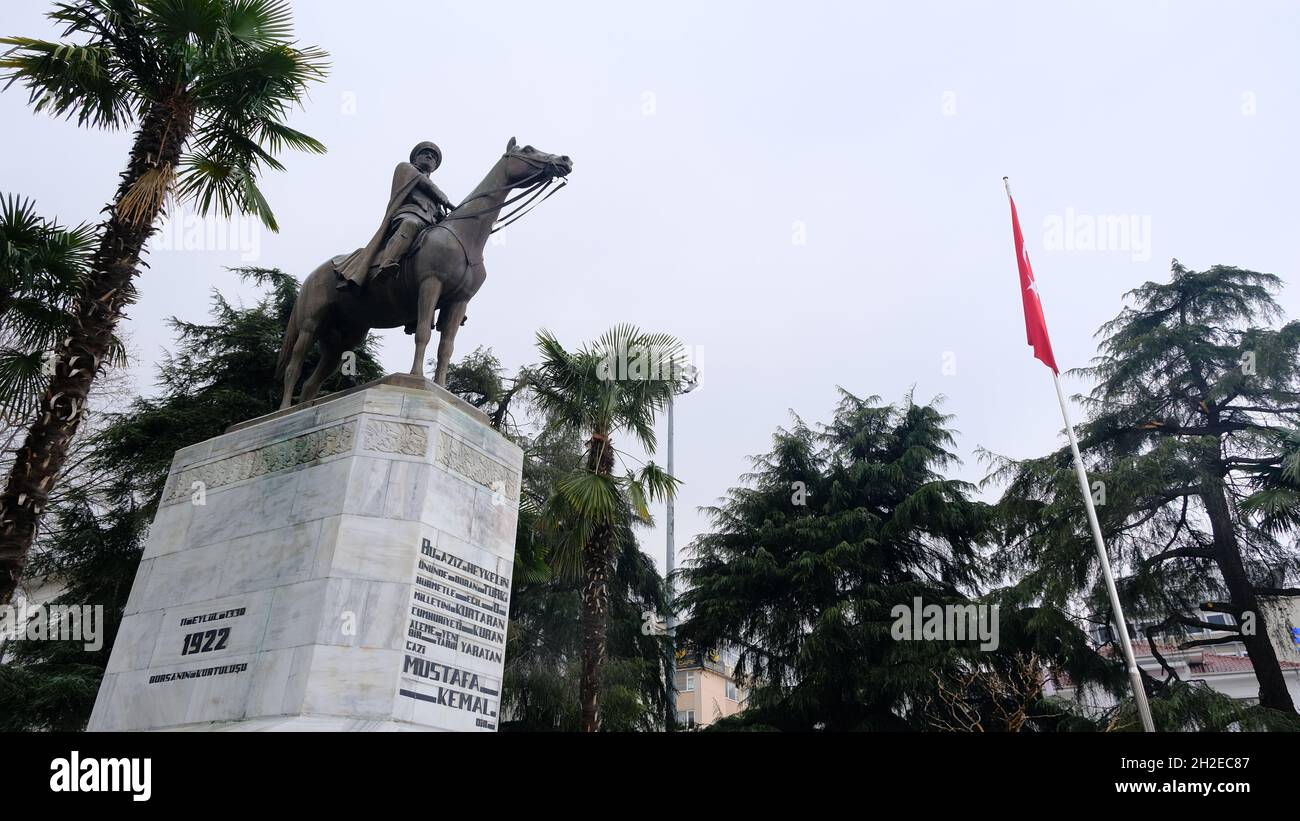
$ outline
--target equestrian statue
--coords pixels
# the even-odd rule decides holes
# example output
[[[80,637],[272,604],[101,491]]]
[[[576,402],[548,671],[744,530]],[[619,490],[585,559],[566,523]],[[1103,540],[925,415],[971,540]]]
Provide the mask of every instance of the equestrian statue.
[[[349,254],[336,256],[316,268],[302,284],[287,326],[276,372],[284,377],[281,410],[290,407],[305,357],[315,342],[320,341],[320,361],[302,387],[299,404],[313,400],[323,382],[336,371],[344,352],[362,344],[371,329],[401,327],[415,336],[415,354],[410,374],[423,378],[426,350],[434,328],[440,332],[434,381],[444,386],[457,332],[465,320],[468,303],[487,279],[482,254],[491,233],[521,217],[540,195],[539,204],[561,187],[574,166],[569,157],[544,153],[511,138],[503,155],[469,196],[455,208],[429,176],[442,162],[441,150],[432,142],[421,142],[395,170],[389,202],[382,223],[367,245]],[[523,203],[502,218],[502,208],[523,199]]]

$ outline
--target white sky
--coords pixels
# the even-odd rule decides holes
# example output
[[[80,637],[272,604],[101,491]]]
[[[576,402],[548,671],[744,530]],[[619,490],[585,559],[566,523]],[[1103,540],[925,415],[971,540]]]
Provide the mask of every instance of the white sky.
[[[255,262],[303,276],[325,258],[364,243],[381,215],[393,167],[419,139],[439,142],[446,160],[433,179],[456,201],[484,175],[511,137],[575,159],[570,185],[489,247],[487,280],[458,339],[458,355],[489,344],[510,369],[535,360],[533,334],[544,325],[573,347],[622,321],[673,333],[701,355],[702,387],[678,403],[679,547],[707,525],[695,509],[720,497],[794,410],[810,422],[828,419],[839,386],[896,401],[913,385],[920,401],[944,393],[960,434],[964,479],[982,478],[976,446],[1015,456],[1038,455],[1060,444],[1060,419],[1048,374],[1026,347],[1002,175],[1010,174],[1060,366],[1082,366],[1095,351],[1094,330],[1119,311],[1123,291],[1167,274],[1171,256],[1194,268],[1228,263],[1291,277],[1298,265],[1300,60],[1294,40],[1300,5],[1292,3],[762,3],[758,2],[550,3],[299,2],[294,4],[299,38],[331,52],[333,73],[291,123],[326,143],[328,155],[285,154],[288,171],[263,181],[282,232],[257,234]],[[0,96],[4,127],[0,190],[35,197],[41,212],[69,223],[95,219],[125,162],[129,134],[89,131],[28,112],[24,92],[14,87]],[[158,352],[174,344],[164,318],[206,319],[211,288],[249,301],[254,293],[223,269],[241,264],[241,250],[154,250],[128,323],[137,385],[150,391]],[[1150,243],[1117,250],[1070,250],[1051,243],[1047,219],[1148,219]],[[0,35],[53,36],[45,0],[8,0],[0,13]],[[383,361],[393,372],[409,369],[412,342],[398,330],[383,332]],[[662,528],[642,538],[663,567]],[[1300,288],[1280,299],[1290,315],[1300,317]]]

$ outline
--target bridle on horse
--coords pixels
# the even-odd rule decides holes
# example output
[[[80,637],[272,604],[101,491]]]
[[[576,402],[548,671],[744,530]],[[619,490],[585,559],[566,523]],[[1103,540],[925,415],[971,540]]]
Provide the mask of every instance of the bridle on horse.
[[[503,154],[503,158],[517,158],[537,170],[518,182],[497,187],[480,193],[463,201],[458,208],[474,200],[518,188],[525,188],[521,193],[507,199],[496,209],[485,209],[474,213],[464,214],[450,213],[441,220],[439,224],[452,220],[476,218],[493,210],[500,210],[522,199],[528,198],[523,204],[507,214],[498,216],[490,233],[495,233],[513,223],[568,184],[562,176],[551,173],[548,162],[514,151],[508,151]],[[535,205],[530,205],[534,199],[546,192]],[[561,180],[557,186],[550,188],[557,180]]]

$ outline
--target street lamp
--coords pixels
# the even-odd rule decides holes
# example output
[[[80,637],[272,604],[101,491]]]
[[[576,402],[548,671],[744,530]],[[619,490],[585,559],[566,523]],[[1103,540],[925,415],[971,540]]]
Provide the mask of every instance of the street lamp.
[[[675,532],[674,499],[669,495],[666,504],[666,583],[668,602],[666,625],[672,667],[668,674],[668,712],[666,727],[672,726],[676,719],[677,708],[675,634],[676,627],[674,594],[672,574],[675,568]],[[667,405],[667,473],[674,477],[674,393],[687,394],[699,386],[699,369],[688,363],[677,372],[679,388],[669,395]]]

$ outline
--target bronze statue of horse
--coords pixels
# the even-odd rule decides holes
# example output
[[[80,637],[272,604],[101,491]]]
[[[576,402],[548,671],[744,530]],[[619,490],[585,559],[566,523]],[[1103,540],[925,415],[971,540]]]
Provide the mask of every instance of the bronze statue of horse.
[[[319,363],[302,388],[300,404],[314,399],[322,383],[337,369],[344,352],[361,345],[371,328],[414,327],[415,351],[411,374],[423,377],[425,355],[437,315],[438,344],[435,381],[444,386],[456,335],[465,317],[467,306],[487,278],[482,253],[503,206],[531,193],[534,197],[556,178],[566,177],[574,167],[569,157],[545,153],[528,146],[519,147],[512,137],[504,153],[473,192],[444,218],[424,231],[395,273],[370,277],[361,289],[339,290],[334,257],[313,270],[301,287],[285,333],[277,369],[284,376],[281,409],[290,407],[304,359],[314,342],[322,344]],[[508,200],[511,190],[525,188],[524,194]]]

